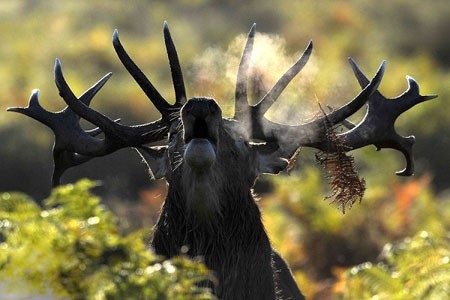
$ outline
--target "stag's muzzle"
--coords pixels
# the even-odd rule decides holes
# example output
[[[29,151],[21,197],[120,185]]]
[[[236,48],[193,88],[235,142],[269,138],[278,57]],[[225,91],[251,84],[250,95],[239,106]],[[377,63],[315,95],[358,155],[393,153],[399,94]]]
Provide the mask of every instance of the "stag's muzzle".
[[[184,159],[188,166],[197,171],[206,170],[210,168],[214,163],[216,159],[219,127],[222,120],[222,116],[220,108],[216,102],[210,98],[192,98],[182,107],[181,115],[184,132],[184,138],[185,146]]]

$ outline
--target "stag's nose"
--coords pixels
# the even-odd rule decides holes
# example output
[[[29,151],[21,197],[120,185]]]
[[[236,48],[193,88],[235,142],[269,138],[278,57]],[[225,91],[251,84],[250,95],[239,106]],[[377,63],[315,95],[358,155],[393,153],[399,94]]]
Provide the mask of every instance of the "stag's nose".
[[[209,116],[217,114],[220,110],[219,106],[214,99],[208,98],[193,98],[188,101],[183,108],[183,112],[197,119],[204,119]]]

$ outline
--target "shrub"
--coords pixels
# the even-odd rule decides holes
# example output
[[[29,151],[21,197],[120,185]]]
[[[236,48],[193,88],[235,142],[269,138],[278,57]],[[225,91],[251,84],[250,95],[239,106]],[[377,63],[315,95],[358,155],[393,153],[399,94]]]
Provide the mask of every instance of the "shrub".
[[[439,238],[435,239],[428,233],[424,231],[411,238],[407,238],[397,245],[387,244],[384,248],[378,264],[365,263],[352,268],[347,272],[345,294],[344,299],[446,299],[450,293],[450,240],[446,238]]]
[[[0,283],[7,287],[9,292],[31,295],[50,293],[54,298],[73,299],[212,299],[210,291],[195,284],[209,278],[210,274],[203,264],[180,257],[165,261],[151,252],[145,245],[143,237],[151,235],[149,230],[143,230],[124,236],[120,236],[116,217],[100,204],[100,199],[92,195],[89,190],[96,185],[92,181],[82,180],[75,184],[56,188],[41,208],[25,195],[4,193],[0,199]]]

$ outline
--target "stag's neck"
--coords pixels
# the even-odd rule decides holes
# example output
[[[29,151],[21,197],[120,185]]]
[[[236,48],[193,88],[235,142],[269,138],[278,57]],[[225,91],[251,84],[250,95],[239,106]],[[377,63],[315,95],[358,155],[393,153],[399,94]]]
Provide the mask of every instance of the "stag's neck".
[[[221,165],[213,165],[212,172],[196,173],[181,167],[174,175],[169,183],[168,195],[164,204],[154,235],[152,243],[155,250],[158,254],[170,257],[182,254],[186,254],[191,257],[203,257],[208,268],[213,271],[220,285],[214,287],[216,293],[220,299],[275,299],[273,272],[271,264],[271,255],[272,251],[269,240],[261,220],[261,214],[251,192],[251,182],[235,180],[235,178],[249,178],[248,174],[243,174],[247,170]]]
[[[242,174],[226,174],[230,167],[220,166],[213,166],[212,172],[199,173],[186,168],[180,168],[169,183],[168,194],[159,220],[156,229],[165,233],[165,239],[172,239],[169,250],[161,254],[170,255],[178,255],[182,246],[189,246],[193,254],[203,255],[216,249],[222,249],[225,253],[227,247],[234,244],[251,246],[257,248],[268,239],[261,221],[261,214],[252,194],[250,184],[240,181],[234,181],[233,185],[229,183],[231,176],[238,176]]]
[[[223,191],[221,174],[216,172],[204,172],[194,171],[187,167],[183,167],[182,172],[183,180],[180,187],[183,192],[183,199],[180,199],[182,203],[185,203],[185,208],[188,220],[197,225],[202,225],[213,226],[219,218],[223,218],[222,209],[222,199]]]
[[[223,300],[230,299],[275,299],[275,291],[271,257],[272,251],[269,240],[262,223],[260,212],[249,189],[244,197],[236,198],[229,204],[221,204],[221,213],[216,215],[213,222],[201,222],[186,212],[186,208],[183,204],[186,200],[180,193],[179,189],[169,187],[168,195],[155,231],[152,243],[155,250],[158,254],[170,257],[182,254],[186,254],[191,257],[202,257],[206,265],[218,279],[219,284],[211,286],[218,297]],[[220,197],[219,201],[231,201]]]

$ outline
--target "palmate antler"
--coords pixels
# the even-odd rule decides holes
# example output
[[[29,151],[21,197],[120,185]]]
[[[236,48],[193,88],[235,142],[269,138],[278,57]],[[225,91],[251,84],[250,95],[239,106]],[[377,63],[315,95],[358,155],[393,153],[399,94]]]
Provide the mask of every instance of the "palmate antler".
[[[64,78],[59,59],[55,64],[55,82],[61,96],[68,106],[60,112],[49,112],[40,105],[38,99],[39,91],[35,90],[31,95],[28,106],[23,108],[14,107],[7,110],[24,114],[50,127],[55,135],[55,140],[53,148],[54,170],[52,177],[52,186],[59,185],[62,174],[69,168],[83,163],[95,157],[104,156],[124,147],[138,147],[144,144],[160,141],[166,137],[170,126],[186,99],[182,75],[175,47],[170,34],[167,23],[164,23],[164,36],[174,84],[176,97],[175,104],[171,105],[164,99],[142,72],[134,63],[125,51],[121,44],[116,29],[113,36],[113,45],[121,61],[162,115],[161,119],[150,123],[132,126],[119,125],[118,120],[114,121],[89,107],[91,100],[111,76],[112,72],[106,75],[78,98],[73,93]],[[83,130],[80,125],[80,117],[99,127],[89,131]],[[104,133],[104,138],[97,137],[100,133]]]
[[[312,41],[308,44],[307,48],[297,62],[288,69],[268,93],[254,105],[250,105],[247,99],[247,87],[248,71],[255,33],[255,26],[254,24],[249,33],[239,67],[236,86],[235,113],[233,120],[246,124],[242,127],[247,128],[246,133],[250,139],[269,141],[276,141],[280,148],[279,152],[282,157],[290,157],[300,147],[312,147],[325,152],[341,151],[328,139],[327,129],[342,122],[346,127],[352,127],[349,131],[336,135],[344,142],[345,152],[373,144],[379,149],[384,148],[392,148],[402,152],[406,158],[407,164],[406,168],[396,174],[403,176],[408,176],[413,174],[412,146],[414,142],[414,136],[402,137],[395,132],[394,124],[398,116],[413,106],[420,103],[437,97],[437,95],[431,95],[423,96],[419,94],[419,87],[415,80],[408,76],[409,89],[396,99],[387,99],[383,96],[377,90],[383,76],[386,62],[382,62],[375,76],[370,82],[350,57],[349,61],[360,84],[363,89],[354,99],[344,106],[308,123],[294,126],[278,124],[267,119],[263,116],[289,83],[301,70],[308,60],[312,51]],[[367,107],[367,113],[363,120],[357,125],[349,125],[346,119],[359,110],[365,103]]]
[[[419,94],[419,86],[411,77],[407,77],[409,86],[407,91],[395,99],[387,99],[378,92],[378,88],[385,70],[385,62],[383,61],[373,79],[369,81],[350,57],[349,61],[360,84],[363,89],[352,101],[342,107],[327,114],[322,110],[323,116],[305,124],[293,126],[279,124],[266,119],[264,115],[289,83],[301,70],[306,64],[312,52],[312,42],[310,42],[302,55],[294,65],[289,68],[267,94],[254,105],[250,105],[247,98],[247,88],[248,74],[255,33],[255,24],[249,33],[239,66],[236,86],[235,101],[235,114],[229,125],[238,128],[250,140],[257,140],[275,144],[279,147],[275,155],[290,160],[286,168],[291,169],[300,147],[312,147],[322,151],[316,155],[318,162],[324,167],[328,179],[333,190],[334,202],[338,202],[344,213],[346,206],[350,206],[356,201],[362,198],[365,188],[365,181],[357,175],[353,163],[353,158],[345,153],[371,144],[376,146],[378,150],[382,148],[393,148],[403,153],[406,159],[406,168],[396,174],[402,176],[409,176],[413,174],[414,168],[412,153],[412,147],[415,140],[414,136],[402,137],[395,131],[394,124],[398,116],[416,104],[438,97],[434,95],[423,96]],[[367,112],[363,120],[356,126],[345,120],[358,111],[365,103],[367,107]],[[341,124],[349,130],[343,133],[337,134],[334,129],[337,124]]]

